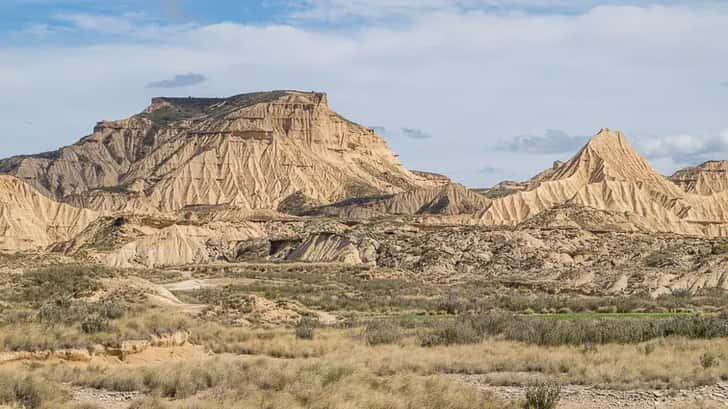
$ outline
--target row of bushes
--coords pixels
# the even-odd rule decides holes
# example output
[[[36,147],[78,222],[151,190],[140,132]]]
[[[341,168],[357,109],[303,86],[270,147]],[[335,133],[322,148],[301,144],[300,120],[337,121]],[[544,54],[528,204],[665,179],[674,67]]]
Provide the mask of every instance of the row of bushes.
[[[443,297],[436,306],[437,311],[452,314],[460,314],[469,312],[478,313],[484,313],[496,309],[515,312],[525,312],[530,311],[543,313],[564,312],[601,312],[618,313],[641,312],[671,312],[709,307],[718,308],[728,305],[728,292],[722,290],[708,289],[693,293],[687,290],[677,290],[654,299],[643,295],[636,295],[608,297],[561,295],[550,295],[542,294],[537,296],[513,294],[481,296],[467,289],[458,289]]]
[[[502,337],[508,340],[546,346],[600,344],[616,343],[625,344],[641,343],[657,338],[676,336],[694,339],[710,339],[728,336],[728,316],[690,316],[670,318],[625,319],[611,318],[588,318],[569,320],[546,320],[535,317],[521,316],[508,313],[492,313],[484,315],[474,315],[462,316],[454,320],[441,321],[430,327],[418,328],[418,343],[426,347],[442,345],[470,344],[479,342],[487,336]],[[407,330],[396,322],[387,320],[369,323],[364,331],[365,341],[371,345],[394,343],[404,337]]]

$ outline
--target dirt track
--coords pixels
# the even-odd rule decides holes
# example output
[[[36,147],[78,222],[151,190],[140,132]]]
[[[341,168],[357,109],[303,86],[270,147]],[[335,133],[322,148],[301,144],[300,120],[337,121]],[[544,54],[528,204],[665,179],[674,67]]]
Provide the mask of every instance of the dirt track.
[[[719,384],[687,390],[624,390],[597,389],[592,387],[577,385],[566,385],[562,387],[562,397],[559,409],[663,409],[670,408],[691,409],[696,408],[699,403],[716,405],[720,407],[728,407],[728,381]],[[456,378],[461,381],[478,387],[483,390],[509,400],[522,399],[525,395],[525,387],[499,386],[486,384],[483,375],[457,375]]]

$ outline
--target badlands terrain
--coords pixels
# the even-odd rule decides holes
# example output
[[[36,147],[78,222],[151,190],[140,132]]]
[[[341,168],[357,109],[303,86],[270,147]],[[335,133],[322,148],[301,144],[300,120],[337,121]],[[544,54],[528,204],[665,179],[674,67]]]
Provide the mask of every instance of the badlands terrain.
[[[505,181],[491,188],[470,189],[436,173],[405,169],[378,134],[333,112],[324,93],[275,91],[220,98],[155,98],[143,112],[123,120],[98,122],[91,134],[58,151],[0,159],[0,408],[695,408],[728,406],[728,185],[728,161],[712,161],[665,176],[655,171],[619,131],[601,129],[582,149],[526,181]],[[548,396],[559,396],[557,406],[549,406]]]

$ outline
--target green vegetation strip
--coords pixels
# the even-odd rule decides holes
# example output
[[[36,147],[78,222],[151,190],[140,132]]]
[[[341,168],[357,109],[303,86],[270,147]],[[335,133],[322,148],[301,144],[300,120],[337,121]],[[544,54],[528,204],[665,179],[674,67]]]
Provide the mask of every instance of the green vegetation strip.
[[[540,314],[522,315],[527,317],[531,317],[549,320],[567,320],[590,319],[666,319],[678,317],[687,317],[694,316],[694,313],[678,312],[667,312],[665,313],[570,313]]]

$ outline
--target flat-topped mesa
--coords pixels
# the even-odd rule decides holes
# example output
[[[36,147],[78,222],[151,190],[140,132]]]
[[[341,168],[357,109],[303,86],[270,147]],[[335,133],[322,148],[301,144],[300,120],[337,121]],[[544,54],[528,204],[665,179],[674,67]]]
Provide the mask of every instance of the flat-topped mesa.
[[[192,114],[200,114],[209,113],[214,110],[219,109],[227,110],[237,108],[242,108],[261,103],[274,103],[279,100],[282,102],[291,102],[290,98],[294,97],[296,103],[303,105],[316,105],[328,108],[328,101],[327,94],[313,91],[309,92],[284,90],[266,92],[258,92],[242,94],[229,97],[153,97],[150,106],[145,109],[144,113],[150,114],[159,110],[173,110],[181,113]],[[288,101],[284,100],[288,97]]]
[[[3,172],[20,177],[49,197],[78,204],[103,204],[105,212],[124,202],[130,192],[138,196],[135,203],[144,203],[144,208],[155,207],[162,211],[174,211],[192,205],[229,205],[250,209],[274,209],[290,195],[301,194],[315,203],[325,204],[352,197],[397,193],[420,187],[431,187],[441,184],[404,169],[384,140],[371,130],[346,119],[331,110],[325,92],[273,91],[242,94],[224,98],[158,97],[141,113],[120,121],[105,121],[98,123],[93,134],[50,155],[36,155],[0,161],[0,168]],[[130,185],[142,188],[130,191]]]

